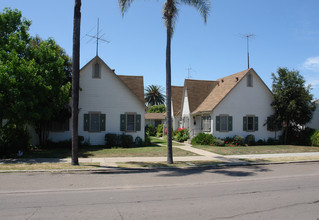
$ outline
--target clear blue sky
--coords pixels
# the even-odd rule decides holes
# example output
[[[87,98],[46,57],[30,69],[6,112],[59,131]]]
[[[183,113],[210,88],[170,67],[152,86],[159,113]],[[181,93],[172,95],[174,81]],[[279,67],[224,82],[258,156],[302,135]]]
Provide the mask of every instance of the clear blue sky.
[[[241,36],[252,33],[257,35],[250,40],[250,64],[270,88],[272,83],[271,73],[275,73],[278,67],[284,67],[299,70],[306,80],[307,84],[311,83],[313,88],[312,93],[319,99],[319,0],[213,0],[211,12],[206,25],[199,13],[195,9],[181,5],[180,11],[172,41],[172,85],[183,85],[188,72],[187,68],[191,67],[191,79],[214,80],[247,69],[246,40]],[[117,0],[82,0],[81,41],[81,68],[96,55],[96,43],[85,34],[95,35],[97,19],[99,16],[103,37],[111,43],[103,43],[99,48],[99,55],[118,75],[144,75],[144,86],[155,84],[165,87],[165,61],[166,33],[161,13],[164,0],[135,0],[123,19],[120,13]],[[22,11],[24,17],[32,20],[30,32],[33,36],[37,34],[44,39],[51,37],[72,56],[72,47],[73,15],[74,0],[0,0],[1,11],[5,7],[17,8]]]

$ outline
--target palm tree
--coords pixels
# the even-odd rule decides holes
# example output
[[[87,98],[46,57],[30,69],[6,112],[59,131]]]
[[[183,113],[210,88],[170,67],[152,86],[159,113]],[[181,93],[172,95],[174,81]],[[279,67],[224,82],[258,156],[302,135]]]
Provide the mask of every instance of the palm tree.
[[[167,31],[167,36],[166,59],[166,92],[167,118],[167,127],[168,125],[167,134],[167,164],[173,164],[172,140],[172,134],[171,101],[171,40],[172,34],[174,30],[174,25],[178,14],[178,10],[177,6],[181,3],[195,7],[199,11],[203,18],[205,23],[206,23],[210,8],[210,0],[166,0],[163,10],[164,18]],[[130,5],[134,0],[118,0],[121,10],[122,16],[126,12]]]
[[[71,164],[74,165],[79,165],[78,158],[78,116],[79,94],[79,71],[80,49],[80,33],[81,11],[81,0],[75,0],[74,12],[73,35],[73,45],[72,68],[72,159]]]
[[[162,87],[157,85],[149,85],[145,90],[145,102],[146,102],[148,106],[159,105],[164,104],[165,102],[165,97],[162,93]]]

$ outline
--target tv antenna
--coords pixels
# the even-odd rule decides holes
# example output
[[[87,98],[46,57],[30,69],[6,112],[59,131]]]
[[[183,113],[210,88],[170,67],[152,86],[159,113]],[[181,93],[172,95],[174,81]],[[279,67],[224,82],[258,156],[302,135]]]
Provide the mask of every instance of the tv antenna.
[[[244,36],[242,37],[247,39],[247,55],[248,69],[250,68],[249,61],[249,39],[250,37],[254,37],[257,35],[251,34],[242,35]]]
[[[91,35],[87,34],[85,35],[94,39],[96,39],[96,56],[98,56],[98,51],[99,41],[106,42],[106,43],[110,43],[111,42],[102,38],[105,34],[100,35],[100,33],[103,31],[100,31],[99,26],[99,19],[98,17],[97,24],[97,34],[95,35]]]
[[[186,68],[187,72],[187,79],[193,78],[192,77],[191,73],[194,72],[192,73],[197,73],[197,71],[192,68],[190,64],[188,68]]]

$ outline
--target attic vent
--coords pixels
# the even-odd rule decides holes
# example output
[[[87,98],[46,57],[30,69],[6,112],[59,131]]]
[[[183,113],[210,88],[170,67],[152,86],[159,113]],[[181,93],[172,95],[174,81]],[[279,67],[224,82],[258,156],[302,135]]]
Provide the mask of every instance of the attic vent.
[[[239,78],[237,76],[236,78],[236,82],[238,82]]]

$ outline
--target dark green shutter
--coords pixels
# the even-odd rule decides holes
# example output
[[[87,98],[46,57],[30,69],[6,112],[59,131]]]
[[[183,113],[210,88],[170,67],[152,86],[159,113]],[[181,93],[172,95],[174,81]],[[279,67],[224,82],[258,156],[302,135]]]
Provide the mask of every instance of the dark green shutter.
[[[273,122],[269,120],[271,120],[271,117],[267,117],[267,121],[266,122],[267,126],[267,130],[270,131],[272,131],[270,123],[271,125],[272,123]]]
[[[100,114],[100,131],[105,131],[105,130],[106,120],[105,122],[106,118],[106,115],[104,114]]]
[[[207,116],[207,118],[209,125],[209,131],[211,131],[211,116]]]
[[[233,125],[232,116],[228,116],[228,131],[232,131],[233,129]]]
[[[243,117],[243,131],[247,131],[247,117],[245,117],[247,116]]]
[[[89,114],[84,114],[84,131],[88,131],[89,129]]]
[[[220,131],[220,116],[216,116],[216,131]]]
[[[136,131],[140,131],[141,129],[141,115],[136,115]]]
[[[125,114],[121,114],[120,117],[120,131],[125,131],[126,129],[126,115]]]
[[[203,130],[203,116],[201,116],[201,130]]]
[[[258,117],[255,117],[254,120],[254,130],[257,131],[258,131]]]

